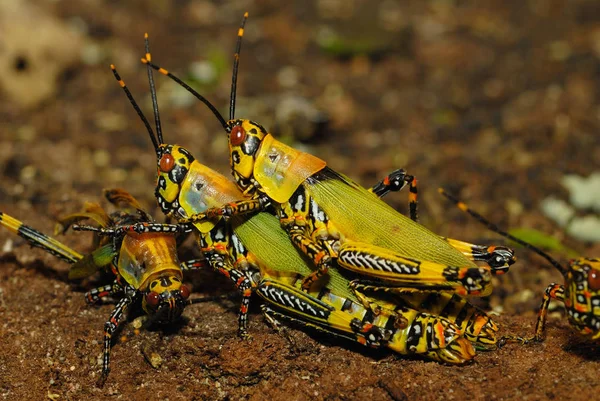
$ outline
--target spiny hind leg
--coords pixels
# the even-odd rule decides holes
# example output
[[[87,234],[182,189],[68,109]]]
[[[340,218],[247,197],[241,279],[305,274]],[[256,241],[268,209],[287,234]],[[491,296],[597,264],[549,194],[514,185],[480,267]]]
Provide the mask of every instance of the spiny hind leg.
[[[340,266],[352,271],[382,280],[382,286],[404,287],[424,289],[451,290],[461,295],[486,295],[491,289],[491,274],[489,268],[477,266],[459,267],[450,266],[428,261],[421,261],[404,257],[390,250],[364,243],[354,242],[346,242],[341,247],[338,254],[337,261]]]
[[[415,177],[406,173],[405,169],[398,169],[389,174],[382,180],[368,190],[381,198],[391,192],[397,192],[403,189],[408,183],[409,187],[409,212],[411,220],[418,221],[418,196],[417,181]]]
[[[504,246],[486,246],[473,244],[449,238],[441,237],[453,247],[459,251],[469,259],[475,261],[484,261],[491,269],[492,274],[499,275],[508,272],[510,266],[516,262],[516,258],[512,249]]]
[[[543,341],[546,321],[549,304],[551,299],[555,299],[564,303],[564,286],[556,283],[551,283],[546,289],[544,293],[542,302],[540,306],[536,323],[535,332],[534,336],[530,337],[526,337],[511,335],[503,336],[500,340],[498,344],[500,347],[507,343],[516,343],[527,344],[533,342],[539,342]]]

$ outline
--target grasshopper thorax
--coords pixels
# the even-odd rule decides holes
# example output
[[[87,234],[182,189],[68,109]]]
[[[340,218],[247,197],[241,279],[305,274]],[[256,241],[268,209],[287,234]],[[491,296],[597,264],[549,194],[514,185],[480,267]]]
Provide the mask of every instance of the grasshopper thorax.
[[[195,159],[185,148],[177,145],[170,145],[160,144],[157,150],[157,180],[155,194],[158,203],[163,213],[168,214],[175,212],[179,209],[179,205],[178,198],[181,190],[181,186]]]
[[[149,287],[149,291],[145,293],[142,302],[143,309],[150,315],[157,315],[157,322],[162,323],[173,322],[179,318],[188,302],[190,291],[188,287],[182,284],[180,278],[174,275],[164,275],[151,281]]]

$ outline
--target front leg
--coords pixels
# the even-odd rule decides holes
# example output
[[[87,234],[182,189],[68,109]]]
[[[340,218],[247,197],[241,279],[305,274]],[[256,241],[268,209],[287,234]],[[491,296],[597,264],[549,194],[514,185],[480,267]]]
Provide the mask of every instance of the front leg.
[[[98,383],[100,387],[104,385],[110,371],[110,360],[111,340],[119,325],[122,318],[130,304],[134,302],[138,295],[137,291],[132,287],[127,287],[125,290],[125,295],[116,305],[104,327],[103,356],[103,362],[102,373]]]
[[[527,344],[533,342],[539,342],[543,341],[546,321],[549,304],[551,299],[555,299],[564,303],[564,286],[556,283],[551,283],[546,289],[543,296],[543,300],[538,313],[534,336],[530,337],[525,337],[510,335],[505,336],[500,339],[499,346],[502,346],[507,343],[511,343],[515,342],[523,344]]]
[[[271,202],[269,198],[263,195],[260,195],[255,198],[232,202],[220,207],[215,208],[211,208],[202,213],[194,214],[186,218],[181,218],[177,221],[182,224],[196,223],[208,220],[214,220],[223,217],[229,218],[230,217],[254,213],[264,211],[270,206]]]
[[[85,293],[84,296],[87,304],[93,304],[99,302],[103,298],[107,296],[111,296],[123,291],[123,289],[120,284],[116,280],[111,284],[95,288]]]

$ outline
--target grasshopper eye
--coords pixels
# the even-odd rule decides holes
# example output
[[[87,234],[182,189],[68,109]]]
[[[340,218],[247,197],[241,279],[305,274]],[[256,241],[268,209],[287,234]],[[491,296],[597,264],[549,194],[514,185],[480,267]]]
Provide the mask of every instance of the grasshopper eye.
[[[188,287],[184,285],[183,284],[180,288],[180,294],[183,299],[187,299],[190,295],[190,291]]]
[[[154,307],[155,307],[159,304],[159,300],[160,298],[158,293],[154,292],[151,292],[146,295],[146,302],[149,306]]]
[[[598,271],[593,269],[589,271],[588,279],[588,283],[589,289],[595,291],[600,290],[600,271]]]
[[[171,154],[164,154],[161,158],[159,163],[159,167],[161,171],[166,173],[170,172],[173,168],[175,164],[175,160]]]
[[[244,141],[246,136],[246,132],[242,126],[237,125],[236,124],[231,131],[230,136],[230,144],[234,146],[238,146],[242,144]]]

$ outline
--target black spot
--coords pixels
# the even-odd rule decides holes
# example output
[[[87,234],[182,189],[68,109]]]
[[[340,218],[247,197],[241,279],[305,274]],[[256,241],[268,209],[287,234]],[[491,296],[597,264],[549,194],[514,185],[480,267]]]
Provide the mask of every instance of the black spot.
[[[23,72],[27,70],[29,67],[29,63],[27,59],[24,56],[20,55],[15,58],[14,66],[15,70],[19,72]]]
[[[186,159],[182,157],[183,158],[181,158],[177,161],[181,164],[185,164],[186,163]]]
[[[231,155],[233,160],[234,164],[239,164],[240,162],[240,156],[238,152],[237,151],[233,151]]]
[[[188,169],[182,166],[178,165],[176,165],[171,171],[169,175],[170,179],[175,183],[180,184],[184,179],[188,171]]]
[[[246,139],[242,145],[242,150],[245,154],[250,155],[252,155],[257,151],[260,144],[260,140],[255,136],[251,135],[246,138]],[[255,130],[254,129],[249,132],[255,131],[256,135],[256,130]]]
[[[158,183],[157,187],[164,190],[165,188],[166,190],[166,180],[163,175],[158,178]]]
[[[205,185],[200,182],[195,182],[194,185],[195,190],[197,191],[201,191],[204,186]]]

